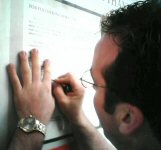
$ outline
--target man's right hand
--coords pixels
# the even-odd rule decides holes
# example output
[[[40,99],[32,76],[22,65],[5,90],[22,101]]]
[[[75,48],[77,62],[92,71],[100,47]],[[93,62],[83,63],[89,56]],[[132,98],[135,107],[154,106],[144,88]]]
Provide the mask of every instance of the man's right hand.
[[[74,76],[68,73],[58,78],[54,84],[55,84],[53,90],[55,96],[58,102],[59,106],[69,120],[71,121],[72,129],[76,141],[80,150],[104,150],[106,149],[107,150],[111,149],[109,143],[108,143],[91,123],[88,119],[83,112],[82,107],[83,98],[84,94],[84,89],[80,82],[73,77]],[[62,88],[65,84],[70,85],[72,89],[72,91],[67,93],[64,92],[63,88]]]
[[[55,79],[54,85],[53,92],[58,102],[59,106],[68,119],[74,123],[80,121],[80,117],[81,117],[83,113],[82,110],[82,103],[84,95],[84,89],[80,82],[75,78],[74,77],[72,74],[68,73],[64,75],[59,77],[56,81]],[[62,87],[65,85],[70,85],[72,89],[72,91],[65,93]]]

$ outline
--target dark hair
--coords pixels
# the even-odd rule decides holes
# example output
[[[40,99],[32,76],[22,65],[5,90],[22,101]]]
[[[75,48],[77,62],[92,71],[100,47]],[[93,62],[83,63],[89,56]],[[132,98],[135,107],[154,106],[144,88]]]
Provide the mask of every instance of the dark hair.
[[[115,39],[118,39],[117,43],[121,51],[118,56],[114,63],[104,72],[104,77],[107,83],[108,90],[106,93],[106,98],[105,109],[108,113],[113,113],[117,104],[122,102],[126,102],[134,105],[140,108],[144,115],[145,119],[147,119],[156,137],[161,141],[161,6],[157,0],[148,0],[146,1],[140,1],[111,12],[105,16],[102,17],[101,24],[101,32],[110,35]]]

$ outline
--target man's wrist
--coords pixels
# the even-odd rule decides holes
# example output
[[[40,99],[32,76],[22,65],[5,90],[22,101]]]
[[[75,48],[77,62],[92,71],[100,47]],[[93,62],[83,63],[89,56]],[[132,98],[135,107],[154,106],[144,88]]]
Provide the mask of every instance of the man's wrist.
[[[17,128],[14,135],[12,140],[8,148],[9,150],[13,150],[13,149],[17,150],[22,149],[27,150],[25,149],[32,150],[40,150],[42,147],[44,139],[44,135],[39,132],[37,132],[27,133],[23,131],[19,128]]]
[[[44,135],[45,135],[46,131],[46,126],[33,116],[31,114],[30,116],[22,118],[18,121],[18,123],[17,127],[21,129],[23,132],[30,133],[35,132],[39,132]]]
[[[83,126],[85,122],[84,122],[87,118],[83,111],[81,109],[81,112],[74,117],[72,118],[71,116],[70,123],[71,121],[72,125],[77,126],[82,126],[83,123]]]

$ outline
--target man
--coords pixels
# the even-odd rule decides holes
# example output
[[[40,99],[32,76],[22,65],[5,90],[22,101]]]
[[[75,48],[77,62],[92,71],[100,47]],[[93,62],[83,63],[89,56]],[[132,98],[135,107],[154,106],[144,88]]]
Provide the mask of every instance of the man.
[[[94,82],[93,86],[95,90],[94,105],[104,131],[105,136],[120,150],[161,150],[161,91],[161,19],[161,7],[158,0],[148,0],[143,2],[138,2],[112,12],[108,15],[103,17],[101,24],[102,37],[96,45],[94,57],[91,69],[91,74],[93,78]],[[31,115],[33,115],[44,124],[47,124],[54,109],[54,103],[50,92],[50,82],[51,78],[48,63],[45,65],[46,67],[43,81],[40,80],[40,66],[38,65],[38,58],[33,55],[33,75],[32,80],[26,57],[22,63],[23,58],[21,58],[21,64],[23,80],[23,87],[22,87],[12,66],[9,67],[10,76],[14,88],[15,98],[15,104],[20,118]],[[73,132],[81,149],[86,150],[105,150],[110,149],[109,146],[97,131],[90,123],[82,111],[81,107],[83,96],[83,88],[79,82],[69,73],[58,78],[55,83],[53,88],[53,92],[62,110],[71,122],[73,128]],[[32,145],[30,149],[36,145],[35,140],[40,146],[43,139],[42,134],[38,132],[27,134],[18,128],[10,146],[10,149],[15,149],[26,144],[24,139]],[[65,94],[61,85],[70,84],[72,91],[66,94]],[[28,94],[22,97],[21,98],[23,89],[26,94],[33,86],[37,89],[33,94],[31,90]],[[42,86],[43,88],[41,92],[45,95],[39,100],[38,94]],[[44,80],[47,79],[47,91],[44,89]],[[33,104],[33,100],[39,101],[39,106]],[[40,108],[44,104],[40,111],[34,109]]]

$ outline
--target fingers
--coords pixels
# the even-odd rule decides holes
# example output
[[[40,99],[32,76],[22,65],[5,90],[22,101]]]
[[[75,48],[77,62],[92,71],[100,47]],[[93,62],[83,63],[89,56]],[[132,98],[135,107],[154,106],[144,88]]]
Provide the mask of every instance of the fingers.
[[[54,83],[54,86],[53,91],[55,96],[58,100],[59,104],[61,102],[63,102],[67,99],[65,98],[66,96],[63,90],[61,85],[57,83]]]
[[[35,82],[42,80],[41,79],[41,68],[39,60],[39,56],[38,51],[39,50],[33,49],[31,53],[32,57],[31,55],[32,59],[32,81]]]
[[[63,87],[65,84],[69,84],[70,85],[72,89],[72,93],[74,92],[73,88],[74,86],[72,82],[72,75],[68,73],[64,75],[59,77],[58,79],[54,80],[54,85],[53,92],[56,97],[57,98],[59,103],[65,103],[66,101],[67,95],[68,97],[71,93],[71,92],[67,94],[63,89]]]
[[[21,84],[16,72],[15,68],[13,64],[9,64],[8,69],[9,76],[11,80],[12,85],[15,93],[19,93],[19,92],[22,88]]]
[[[61,76],[57,79],[55,81],[61,84],[69,84],[72,88],[73,92],[74,91],[80,88],[81,87],[82,87],[80,83],[72,74],[68,73],[66,74]]]
[[[41,66],[39,60],[39,55],[38,50],[34,49],[31,52],[32,68],[32,72],[31,70],[28,59],[27,53],[24,51],[20,52],[19,57],[20,55],[20,64],[22,76],[23,84],[23,86],[27,86],[28,85],[32,83],[30,82],[34,82],[41,81]],[[44,79],[43,77],[44,82],[46,82],[51,85],[51,69],[49,60],[46,60],[44,63]]]
[[[75,119],[79,113],[81,109],[84,93],[84,89],[81,85],[79,81],[75,79],[73,75],[69,73],[66,74],[60,77],[56,80],[55,81],[55,85],[53,89],[54,96],[55,96],[60,107],[60,108],[68,118],[68,119],[73,120],[78,120],[76,119]],[[63,89],[63,85],[66,85],[64,84],[68,84],[70,85],[72,89],[71,92],[67,93],[65,93]]]
[[[51,70],[50,61],[49,60],[45,60],[44,65],[44,74],[43,81],[46,82],[46,83],[51,85]]]
[[[27,53],[23,51],[19,53],[21,54],[19,55],[20,57],[20,62],[21,66],[20,64],[22,75],[23,85],[25,86],[31,83],[32,77],[31,76],[31,72],[28,60]]]

